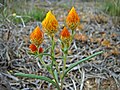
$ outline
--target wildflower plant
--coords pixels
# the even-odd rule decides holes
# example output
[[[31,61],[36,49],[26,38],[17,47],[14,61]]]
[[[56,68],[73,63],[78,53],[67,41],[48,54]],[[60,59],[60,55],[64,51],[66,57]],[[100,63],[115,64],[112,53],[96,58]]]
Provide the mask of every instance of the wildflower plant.
[[[103,53],[102,51],[95,53],[85,58],[74,63],[70,64],[70,66],[66,68],[66,64],[68,53],[69,48],[72,42],[75,32],[76,27],[79,25],[80,21],[80,19],[74,7],[72,7],[72,8],[68,15],[66,19],[66,24],[67,26],[63,28],[63,29],[60,33],[60,39],[57,41],[60,41],[61,46],[62,56],[61,56],[63,60],[62,59],[63,64],[62,66],[62,70],[60,70],[58,63],[55,58],[55,48],[56,44],[54,38],[57,31],[58,33],[58,22],[55,17],[50,10],[49,12],[48,12],[45,19],[43,20],[42,25],[42,29],[44,32],[41,31],[39,26],[38,25],[30,35],[30,39],[32,44],[31,43],[29,47],[32,53],[32,55],[39,57],[40,61],[40,62],[49,73],[50,75],[51,73],[52,78],[51,78],[44,76],[40,76],[32,74],[19,73],[15,73],[16,76],[18,76],[32,78],[37,79],[44,80],[50,83],[54,86],[59,90],[63,90],[64,84],[64,79],[68,72],[72,70],[72,68],[73,68],[79,64],[85,61],[89,60],[99,54]],[[51,47],[49,47],[45,50],[41,47],[40,46],[44,39],[44,33],[45,33],[50,37],[51,45]],[[44,60],[43,61],[43,56],[48,56],[52,59],[51,60],[50,64],[46,64]],[[46,53],[47,49],[51,49],[51,51],[50,53]],[[67,28],[67,27],[72,30],[72,34]]]

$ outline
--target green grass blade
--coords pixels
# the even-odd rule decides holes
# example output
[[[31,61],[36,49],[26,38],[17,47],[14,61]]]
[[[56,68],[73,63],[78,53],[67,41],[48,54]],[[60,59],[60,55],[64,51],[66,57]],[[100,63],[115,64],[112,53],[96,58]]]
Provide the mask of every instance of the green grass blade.
[[[98,55],[103,53],[103,51],[102,51],[95,53],[81,60],[70,65],[71,66],[66,69],[64,74],[62,78],[63,79],[67,73],[68,72],[73,68],[79,64],[92,58]]]
[[[50,83],[51,83],[56,87],[57,87],[56,83],[52,80],[49,78],[44,76],[40,76],[32,74],[19,73],[16,73],[13,75],[17,76],[30,78],[43,80],[48,81]]]

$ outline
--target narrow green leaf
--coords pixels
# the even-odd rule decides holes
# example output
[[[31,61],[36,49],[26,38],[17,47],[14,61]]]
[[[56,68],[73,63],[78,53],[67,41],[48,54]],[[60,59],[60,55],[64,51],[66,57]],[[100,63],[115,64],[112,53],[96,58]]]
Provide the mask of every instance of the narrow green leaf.
[[[58,79],[58,75],[56,70],[54,70],[55,79],[57,80],[57,83],[59,83]]]
[[[52,72],[51,65],[52,64],[47,65],[46,67],[50,74]]]
[[[92,58],[98,55],[103,53],[103,51],[102,51],[95,53],[81,60],[70,65],[71,66],[66,69],[64,74],[62,78],[63,79],[67,73],[68,72],[73,68],[79,64]]]
[[[56,87],[57,87],[56,83],[52,80],[49,78],[44,76],[40,76],[32,74],[19,73],[16,73],[13,75],[17,76],[30,78],[43,80],[48,81],[50,83],[51,83]]]
[[[44,50],[44,53],[46,53],[51,47],[52,46],[49,47]]]

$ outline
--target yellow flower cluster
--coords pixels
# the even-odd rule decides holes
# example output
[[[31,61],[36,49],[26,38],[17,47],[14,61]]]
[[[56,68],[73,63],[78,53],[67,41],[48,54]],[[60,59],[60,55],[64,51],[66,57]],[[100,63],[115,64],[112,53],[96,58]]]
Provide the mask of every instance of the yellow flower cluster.
[[[46,16],[46,17],[43,21],[42,23],[43,31],[47,33],[49,36],[50,34],[50,36],[55,34],[58,30],[58,22],[55,17],[51,12],[52,11],[49,11]]]
[[[41,31],[39,26],[38,25],[30,35],[30,38],[31,42],[37,46],[39,46],[43,41],[43,36],[44,36],[42,31]]]
[[[51,37],[52,35],[53,37],[56,32],[57,34],[58,28],[58,22],[55,17],[50,10],[46,15],[46,17],[42,22],[42,31],[43,29],[44,33],[48,33],[46,34]],[[30,39],[32,43],[31,47],[30,45],[31,50],[35,51],[36,50],[35,46],[39,47],[42,42],[43,42],[44,36],[43,32],[41,31],[39,26],[37,26],[30,35]],[[80,19],[74,7],[73,6],[69,13],[67,17],[66,18],[66,24],[71,30],[75,30],[78,25],[80,21]],[[64,44],[65,43],[68,44],[69,47],[69,42],[71,41],[71,37],[70,33],[65,26],[63,30],[62,30],[60,34],[60,38]]]
[[[75,30],[78,25],[79,25],[80,19],[74,7],[73,6],[69,13],[66,19],[66,23],[68,27],[72,30]]]

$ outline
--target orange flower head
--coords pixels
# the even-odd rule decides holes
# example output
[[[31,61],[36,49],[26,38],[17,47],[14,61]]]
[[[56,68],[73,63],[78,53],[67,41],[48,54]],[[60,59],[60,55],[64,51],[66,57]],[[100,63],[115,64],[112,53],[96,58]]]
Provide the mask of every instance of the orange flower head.
[[[45,19],[43,20],[42,25],[44,32],[46,32],[49,36],[50,34],[50,36],[55,34],[58,30],[58,22],[55,17],[51,12],[50,10],[47,14]]]
[[[42,31],[41,31],[39,26],[37,26],[30,35],[30,38],[31,42],[37,46],[39,46],[43,41],[43,35],[44,35]]]
[[[39,49],[39,53],[42,53],[43,52],[43,48],[41,46]]]
[[[36,52],[37,51],[37,47],[33,44],[30,44],[29,48],[30,48],[32,52]]]
[[[68,28],[64,27],[60,34],[60,38],[64,44],[67,44],[65,45],[69,46],[71,41],[71,37],[70,32],[66,29]]]
[[[75,30],[78,25],[79,25],[80,19],[74,7],[73,6],[69,13],[66,19],[66,23],[68,27],[72,30]]]
[[[61,39],[68,38],[70,38],[70,34],[66,27],[64,27],[63,30],[62,29],[60,36],[61,34]]]

